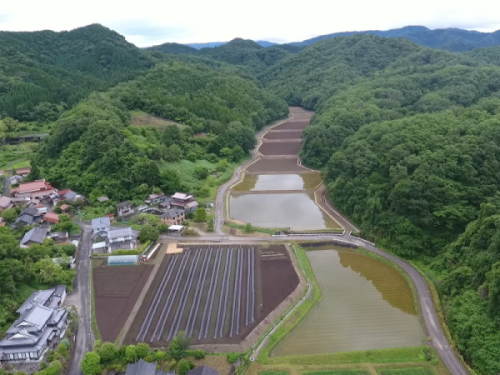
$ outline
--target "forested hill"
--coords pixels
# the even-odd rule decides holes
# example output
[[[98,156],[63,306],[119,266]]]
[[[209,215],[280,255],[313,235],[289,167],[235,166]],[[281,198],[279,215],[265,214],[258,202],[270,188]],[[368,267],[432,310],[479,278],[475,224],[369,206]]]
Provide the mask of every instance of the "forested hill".
[[[0,32],[0,115],[13,117],[20,120],[30,121],[39,119],[47,110],[54,110],[53,106],[62,104],[70,107],[94,90],[104,89],[124,80],[132,78],[139,72],[151,68],[155,63],[150,54],[125,41],[124,37],[113,31],[100,25],[91,25],[67,32],[42,31],[38,32]]]
[[[175,171],[159,168],[167,162],[178,162],[183,159],[219,161],[228,158],[238,160],[255,146],[255,130],[269,122],[287,115],[288,107],[284,101],[260,89],[253,83],[221,70],[216,71],[202,64],[170,63],[161,64],[134,80],[119,85],[104,93],[95,93],[64,114],[55,124],[51,134],[45,139],[32,162],[53,185],[60,187],[69,187],[84,194],[95,196],[106,195],[114,201],[129,199],[142,199],[155,188],[170,193],[183,189],[179,182],[180,177]],[[151,127],[141,129],[130,125],[129,110],[137,110],[177,121],[180,125],[170,125],[161,130]],[[206,136],[193,137],[198,133]]]
[[[295,46],[305,46],[313,44],[321,40],[335,38],[343,35],[343,37],[362,34],[367,35],[375,35],[380,37],[393,38],[403,38],[415,43],[423,46],[455,51],[469,51],[479,47],[497,46],[500,45],[500,30],[491,33],[466,30],[457,28],[449,28],[432,30],[422,26],[407,26],[402,28],[387,30],[385,31],[377,30],[346,32],[342,32],[324,35],[305,40],[301,42],[290,43]]]

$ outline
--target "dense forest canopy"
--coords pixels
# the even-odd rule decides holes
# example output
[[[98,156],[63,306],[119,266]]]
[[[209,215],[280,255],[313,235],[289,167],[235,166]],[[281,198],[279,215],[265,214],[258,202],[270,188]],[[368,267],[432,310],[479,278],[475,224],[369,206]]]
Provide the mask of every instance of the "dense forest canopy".
[[[51,31],[31,32],[0,32],[0,116],[7,116],[26,121],[38,120],[47,105],[60,105],[69,108],[93,91],[105,89],[119,82],[132,78],[139,72],[151,68],[155,61],[151,55],[126,42],[123,36],[100,25],[92,25],[67,32],[56,33]]]
[[[255,142],[255,131],[270,121],[286,116],[288,108],[284,101],[260,89],[253,83],[237,76],[213,70],[205,66],[171,62],[158,65],[153,69],[134,80],[120,84],[105,93],[95,93],[61,116],[50,135],[42,144],[33,162],[42,170],[42,175],[58,187],[66,186],[85,194],[103,194],[116,201],[134,198],[142,198],[156,187],[170,192],[170,175],[161,173],[157,163],[163,160],[178,161],[189,153],[195,153],[195,159],[218,158],[225,159],[228,149],[234,153],[245,153],[253,149]],[[160,131],[155,128],[141,129],[130,127],[129,110],[139,110],[168,119],[174,120],[183,125],[182,130],[174,124]],[[207,137],[195,138],[196,133],[205,133]]]

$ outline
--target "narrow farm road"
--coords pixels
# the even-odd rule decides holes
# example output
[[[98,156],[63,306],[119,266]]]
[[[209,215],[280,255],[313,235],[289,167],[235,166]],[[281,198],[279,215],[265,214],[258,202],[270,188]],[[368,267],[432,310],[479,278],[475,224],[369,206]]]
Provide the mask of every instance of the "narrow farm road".
[[[91,268],[90,258],[91,252],[91,227],[87,224],[80,224],[82,232],[80,247],[76,257],[77,273],[74,284],[73,292],[67,297],[66,304],[75,306],[78,311],[80,319],[79,323],[68,373],[74,375],[83,375],[80,365],[85,353],[93,349],[93,334],[91,330],[90,272]]]

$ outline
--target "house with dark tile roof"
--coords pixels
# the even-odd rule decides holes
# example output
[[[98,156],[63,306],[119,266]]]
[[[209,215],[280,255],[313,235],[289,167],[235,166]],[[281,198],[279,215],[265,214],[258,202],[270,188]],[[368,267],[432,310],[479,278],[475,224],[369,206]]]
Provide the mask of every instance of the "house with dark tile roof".
[[[26,232],[20,242],[20,248],[26,248],[34,244],[43,244],[47,236],[50,232],[50,227],[46,226],[37,226]]]
[[[10,226],[14,229],[18,228],[20,226],[34,225],[42,222],[42,216],[38,209],[33,207],[28,207],[23,210],[16,219],[14,223]]]
[[[35,291],[23,304],[17,311],[21,315],[8,330],[5,336],[0,342],[0,361],[11,362],[33,360],[40,360],[44,355],[52,342],[63,336],[67,325],[67,317],[68,313],[65,309],[60,307],[66,297],[66,285],[60,285],[56,287],[48,290]]]
[[[134,210],[130,201],[123,201],[125,202],[118,203],[116,206],[117,211],[117,215],[123,217],[128,216],[134,214]]]

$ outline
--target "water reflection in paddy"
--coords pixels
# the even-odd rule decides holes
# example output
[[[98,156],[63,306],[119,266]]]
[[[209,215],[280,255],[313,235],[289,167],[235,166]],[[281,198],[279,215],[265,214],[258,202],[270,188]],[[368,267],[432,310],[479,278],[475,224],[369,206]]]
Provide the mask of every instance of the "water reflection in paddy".
[[[314,197],[312,193],[298,193],[268,194],[265,193],[261,194],[252,194],[230,195],[230,217],[243,222],[252,224],[256,226],[270,228],[292,228],[292,230],[305,230],[316,229],[339,228],[338,224],[321,210],[314,202]]]
[[[254,191],[277,190],[307,190],[316,188],[322,181],[319,173],[309,173],[307,174],[290,174],[268,175],[245,175],[242,181],[233,188],[236,191]]]
[[[426,337],[416,315],[411,292],[405,280],[399,273],[389,266],[374,259],[346,250],[320,250],[306,252],[322,292],[322,300],[309,314],[271,353],[276,356],[314,354],[373,349],[415,346],[420,345]]]

